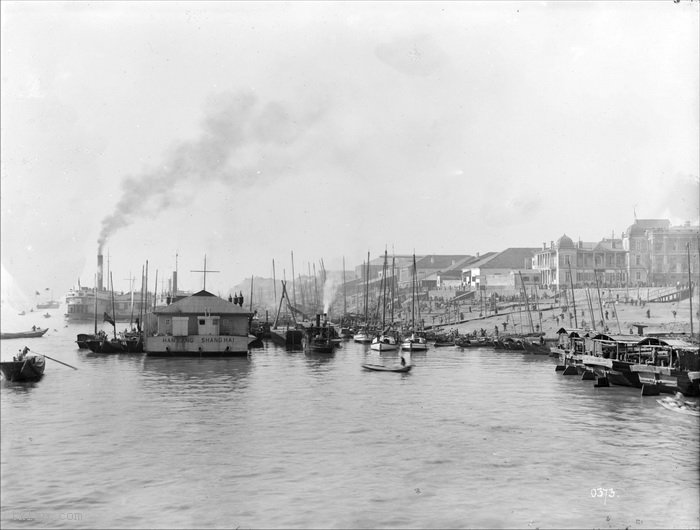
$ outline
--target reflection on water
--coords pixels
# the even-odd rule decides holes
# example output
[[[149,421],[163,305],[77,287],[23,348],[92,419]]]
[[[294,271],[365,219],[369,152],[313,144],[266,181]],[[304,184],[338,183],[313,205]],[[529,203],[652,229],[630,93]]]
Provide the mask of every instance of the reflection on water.
[[[362,362],[398,363],[399,352],[373,352],[368,346],[348,341],[331,355],[288,351],[269,343],[246,358],[152,358],[146,355],[93,355],[77,349],[73,341],[78,331],[74,325],[34,346],[79,368],[78,372],[48,361],[45,378],[37,383],[1,383],[2,527],[129,528],[218,527],[429,528],[477,527],[484,528],[586,527],[639,528],[698,527],[700,476],[698,461],[698,419],[667,411],[634,388],[593,388],[593,383],[563,376],[554,371],[555,359],[480,348],[443,348],[411,353],[414,369],[408,374],[366,372]],[[12,520],[19,513],[42,513],[41,525]],[[614,490],[616,496],[603,499],[590,496],[594,488]],[[82,519],[62,517],[79,513]]]
[[[304,356],[307,366],[317,372],[324,372],[330,369],[335,360],[335,352],[331,353],[323,353],[305,352]]]

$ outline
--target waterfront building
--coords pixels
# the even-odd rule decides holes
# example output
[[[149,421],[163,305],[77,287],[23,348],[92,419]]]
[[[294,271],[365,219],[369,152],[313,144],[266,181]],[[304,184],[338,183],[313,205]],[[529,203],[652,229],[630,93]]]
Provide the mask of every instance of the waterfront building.
[[[700,235],[700,226],[691,226],[689,222],[681,226],[671,226],[670,220],[660,219],[637,219],[623,234],[623,244],[627,254],[627,268],[630,285],[671,285],[688,283],[688,250],[690,250],[691,269],[698,272],[698,239]]]
[[[552,241],[548,247],[546,243],[534,254],[532,268],[540,273],[542,285],[555,289],[567,289],[573,283],[575,287],[597,286],[606,287],[683,285],[688,283],[688,253],[690,249],[691,270],[698,271],[698,247],[699,227],[688,224],[673,227],[668,219],[638,219],[618,238],[604,238],[598,242],[575,242],[565,234],[556,241]]]
[[[596,277],[599,286],[623,286],[627,280],[626,253],[621,239],[611,238],[605,238],[598,242],[587,242],[579,241],[575,243],[571,238],[564,234],[556,242],[552,241],[549,246],[544,242],[542,249],[538,249],[532,259],[532,269],[540,273],[540,281],[543,286],[555,289],[565,289],[570,287],[572,282],[575,287],[590,286],[596,286]]]
[[[145,342],[145,350],[149,355],[166,356],[188,355],[203,356],[247,355],[250,343],[257,338],[249,334],[249,322],[253,314],[239,306],[216,296],[209,292],[203,290],[154,311],[155,323],[148,319],[148,331]]]
[[[527,247],[512,247],[499,252],[489,252],[479,259],[467,264],[462,270],[462,282],[465,287],[484,290],[497,291],[503,294],[514,294],[520,291],[521,280],[527,286],[540,285],[540,274],[533,272],[533,256],[538,249]]]
[[[419,283],[423,283],[424,287],[435,287],[437,280],[437,273],[459,267],[466,262],[475,258],[469,255],[416,255],[416,266]],[[411,286],[413,279],[412,272],[414,255],[395,255],[390,257],[394,262],[394,274],[399,288],[406,288]],[[380,283],[383,273],[384,254],[379,257],[369,261],[369,284]],[[367,275],[366,265],[357,265],[355,269],[355,275],[363,284]],[[386,275],[391,276],[391,260]]]

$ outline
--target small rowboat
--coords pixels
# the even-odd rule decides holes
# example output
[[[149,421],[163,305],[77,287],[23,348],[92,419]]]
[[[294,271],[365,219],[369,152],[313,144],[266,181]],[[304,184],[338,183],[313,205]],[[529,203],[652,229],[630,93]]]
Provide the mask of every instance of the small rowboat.
[[[658,399],[657,402],[664,407],[670,410],[681,413],[696,416],[700,416],[700,408],[697,402],[690,402],[670,397],[667,397],[662,399]]]
[[[42,378],[45,367],[45,360],[43,356],[33,355],[28,355],[24,360],[14,361],[0,362],[0,370],[6,380],[15,382],[26,381],[37,381]]]
[[[408,372],[412,369],[412,365],[407,365],[403,366],[399,365],[392,366],[388,366],[372,364],[363,364],[362,367],[363,368],[370,371],[398,372]]]
[[[4,332],[0,333],[0,339],[5,340],[3,339],[26,338],[32,338],[41,337],[47,332],[49,328],[48,327],[43,329],[39,328],[22,332]]]

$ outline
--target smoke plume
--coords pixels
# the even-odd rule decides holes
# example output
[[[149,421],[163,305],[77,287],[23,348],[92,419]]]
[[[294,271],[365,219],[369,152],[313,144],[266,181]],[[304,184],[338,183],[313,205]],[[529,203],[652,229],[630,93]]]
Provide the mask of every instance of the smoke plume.
[[[328,277],[325,282],[323,288],[323,301],[324,307],[323,312],[328,314],[336,292],[337,288],[337,283],[335,279],[331,277]]]
[[[253,92],[223,93],[207,101],[200,137],[191,141],[184,141],[173,147],[157,168],[136,176],[129,176],[123,181],[122,194],[113,212],[103,219],[98,242],[99,254],[108,239],[117,231],[130,225],[139,218],[154,217],[161,211],[188,201],[188,196],[176,192],[187,182],[205,183],[216,181],[241,187],[247,186],[268,174],[274,174],[286,164],[297,142],[321,114],[316,109],[296,116],[280,102],[261,103]]]

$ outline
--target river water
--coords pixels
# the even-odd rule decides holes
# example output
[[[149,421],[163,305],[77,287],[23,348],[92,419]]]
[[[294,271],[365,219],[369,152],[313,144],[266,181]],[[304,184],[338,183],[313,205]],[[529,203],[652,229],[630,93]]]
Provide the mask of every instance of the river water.
[[[414,370],[407,374],[362,371],[362,361],[394,363],[397,355],[369,351],[367,347],[347,341],[331,356],[286,351],[271,344],[239,359],[157,359],[142,355],[99,356],[76,348],[75,334],[91,331],[92,325],[65,325],[57,315],[48,334],[40,339],[1,341],[3,361],[24,345],[78,367],[77,371],[48,360],[44,378],[38,383],[0,383],[2,528],[699,528],[699,419],[666,410],[634,388],[594,388],[593,382],[560,375],[552,358],[488,349],[439,348],[413,355]]]

